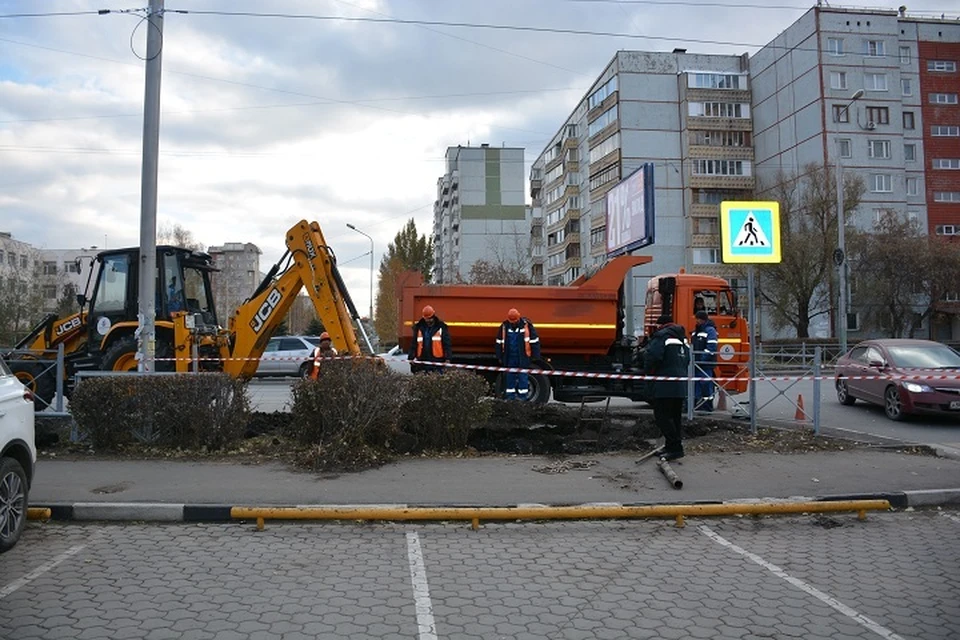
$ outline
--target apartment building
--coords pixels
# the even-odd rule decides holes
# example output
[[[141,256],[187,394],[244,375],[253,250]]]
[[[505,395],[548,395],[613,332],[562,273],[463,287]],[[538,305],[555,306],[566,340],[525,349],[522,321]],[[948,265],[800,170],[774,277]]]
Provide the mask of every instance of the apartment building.
[[[237,307],[251,295],[259,284],[262,277],[259,268],[260,249],[253,243],[230,242],[223,245],[210,247],[207,252],[211,257],[215,266],[221,271],[211,273],[211,285],[220,322],[225,326],[236,311]]]
[[[562,286],[601,267],[607,259],[605,194],[621,180],[645,163],[654,164],[656,243],[641,250],[655,260],[633,270],[633,286],[627,288],[628,325],[639,333],[646,285],[650,276],[685,269],[690,272],[730,276],[735,273],[720,262],[719,203],[727,199],[748,199],[754,187],[752,170],[751,101],[747,59],[742,56],[690,54],[680,48],[670,53],[623,51],[617,53],[533,164],[529,178],[533,204],[542,208],[545,243],[545,283]]]
[[[524,150],[520,148],[495,148],[483,143],[480,147],[462,146],[448,148],[446,154],[446,173],[438,179],[433,231],[435,264],[433,278],[438,283],[468,281],[471,266],[479,259],[511,266],[529,263],[532,248],[530,234],[532,212],[528,215],[524,200]]]
[[[761,183],[771,181],[778,172],[796,173],[809,163],[841,165],[843,172],[856,172],[864,178],[867,190],[857,210],[847,218],[847,224],[867,231],[883,216],[891,213],[913,219],[933,235],[960,235],[960,73],[960,23],[955,19],[910,17],[903,6],[900,11],[864,10],[818,6],[811,9],[750,59],[756,173]],[[860,329],[855,290],[851,296],[847,323],[853,337]],[[933,334],[948,338],[960,334],[956,315],[943,327],[931,327]]]

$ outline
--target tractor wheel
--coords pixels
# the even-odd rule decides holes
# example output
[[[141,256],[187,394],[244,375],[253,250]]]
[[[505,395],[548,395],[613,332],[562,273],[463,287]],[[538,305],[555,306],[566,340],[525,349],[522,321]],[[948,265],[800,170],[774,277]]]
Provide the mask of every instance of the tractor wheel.
[[[138,362],[136,358],[137,350],[137,341],[131,336],[126,336],[118,340],[108,348],[103,357],[101,369],[107,371],[125,372],[128,371],[137,371],[138,367]]]
[[[50,406],[56,393],[56,363],[52,361],[11,361],[10,367],[15,375],[35,396],[34,406],[36,411],[43,411]]]

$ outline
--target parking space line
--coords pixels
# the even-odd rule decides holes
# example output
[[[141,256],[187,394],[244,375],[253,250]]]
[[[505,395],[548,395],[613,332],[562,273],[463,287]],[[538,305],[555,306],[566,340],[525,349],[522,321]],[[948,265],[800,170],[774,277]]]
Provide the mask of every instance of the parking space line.
[[[700,525],[699,529],[702,533],[719,544],[743,556],[839,612],[884,638],[888,640],[902,640],[904,638],[825,593],[799,579],[792,576],[777,566],[727,540],[705,525]]]
[[[0,589],[0,601],[24,586],[43,575],[71,557],[75,555],[84,549],[87,545],[76,545],[60,555],[44,564],[39,567],[25,576],[17,579]]]
[[[413,588],[420,640],[438,640],[425,568],[419,537],[416,532],[408,532],[406,535],[411,578]]]

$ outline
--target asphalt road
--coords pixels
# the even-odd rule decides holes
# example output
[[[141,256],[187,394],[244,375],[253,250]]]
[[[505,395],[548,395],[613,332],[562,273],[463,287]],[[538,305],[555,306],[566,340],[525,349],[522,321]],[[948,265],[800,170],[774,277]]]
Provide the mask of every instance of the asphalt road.
[[[472,532],[468,525],[324,524],[271,523],[260,533],[251,524],[195,525],[31,524],[19,546],[0,557],[0,636],[13,639],[232,638],[303,640],[310,638],[510,639],[665,638],[943,639],[960,637],[960,516],[954,511],[871,514],[861,523],[854,515],[727,519],[691,518],[682,530],[669,521],[494,524]]]

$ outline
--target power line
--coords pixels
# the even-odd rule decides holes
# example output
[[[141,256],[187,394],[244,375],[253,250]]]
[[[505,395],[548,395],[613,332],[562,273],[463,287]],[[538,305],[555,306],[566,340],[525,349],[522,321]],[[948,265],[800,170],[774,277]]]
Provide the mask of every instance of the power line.
[[[517,25],[505,25],[490,23],[476,23],[407,19],[328,16],[312,14],[269,13],[204,10],[178,10],[169,8],[165,11],[188,15],[209,15],[225,17],[246,17],[347,22],[436,26],[541,33],[564,35],[574,35],[598,37],[615,37],[676,42],[689,42],[714,45],[760,47],[765,46],[755,43],[740,43],[728,41],[689,39],[678,37],[654,36],[618,32]]]
[[[102,11],[96,10],[88,10],[86,11],[58,12],[33,13],[0,14],[0,19],[27,18],[36,18],[57,17],[70,16],[93,15],[100,15]]]

